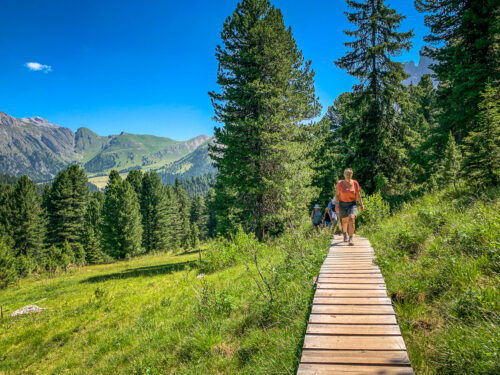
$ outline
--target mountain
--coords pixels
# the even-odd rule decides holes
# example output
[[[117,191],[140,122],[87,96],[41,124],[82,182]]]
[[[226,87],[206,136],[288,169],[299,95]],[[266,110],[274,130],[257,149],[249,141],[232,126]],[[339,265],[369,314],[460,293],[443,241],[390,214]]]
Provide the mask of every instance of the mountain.
[[[434,73],[430,67],[431,65],[436,63],[436,61],[424,55],[424,49],[422,48],[419,53],[420,58],[419,59],[418,65],[415,65],[414,61],[411,61],[403,63],[405,72],[411,76],[402,83],[408,85],[412,84],[417,85],[423,75],[427,74],[431,75],[432,80],[435,86],[437,86],[438,81],[433,77]]]
[[[209,174],[215,174],[216,170],[211,161],[208,155],[208,146],[211,140],[212,139],[207,139],[205,142],[188,155],[177,160],[160,168],[155,170],[158,173],[164,184],[173,184],[176,178],[183,180],[190,178],[197,177]]]
[[[25,174],[36,180],[42,180],[53,178],[57,172],[76,159],[74,148],[74,133],[69,129],[50,124],[46,121],[39,121],[31,119],[20,120],[0,111],[0,173],[5,173],[16,176]]]
[[[18,119],[0,111],[0,172],[15,176],[25,174],[36,181],[44,181],[52,179],[62,169],[72,163],[77,163],[83,166],[88,173],[95,175],[107,175],[111,169],[116,169],[123,173],[133,169],[151,170],[158,169],[187,157],[201,146],[205,145],[211,138],[205,135],[201,135],[186,141],[176,141],[169,138],[146,135],[131,134],[123,132],[118,135],[101,136],[87,128],[81,127],[75,132],[67,128],[52,124],[47,120],[40,117],[34,117]],[[197,176],[198,170],[205,170],[207,162],[202,156],[195,154],[185,162],[191,164],[190,168],[180,166],[186,170],[195,167],[190,173],[189,177]],[[178,171],[179,167],[175,166],[174,170]],[[201,162],[200,166],[194,165]]]

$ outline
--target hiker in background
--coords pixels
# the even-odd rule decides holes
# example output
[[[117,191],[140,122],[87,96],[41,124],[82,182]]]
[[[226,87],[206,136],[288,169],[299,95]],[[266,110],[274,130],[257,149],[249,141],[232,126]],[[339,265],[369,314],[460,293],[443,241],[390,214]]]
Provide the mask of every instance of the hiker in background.
[[[336,225],[337,221],[337,216],[335,210],[335,198],[333,198],[328,204],[327,208],[325,211],[324,221],[327,228],[334,229]]]
[[[314,208],[311,213],[311,218],[313,226],[315,227],[318,232],[319,230],[319,226],[321,225],[323,218],[319,204],[315,204]]]
[[[351,168],[346,168],[344,172],[345,179],[339,181],[336,187],[336,194],[335,198],[338,203],[336,206],[336,212],[342,223],[342,228],[344,239],[344,243],[348,241],[350,246],[354,245],[353,240],[353,236],[355,229],[355,219],[357,216],[357,201],[360,203],[361,213],[364,209],[364,205],[360,193],[360,188],[359,184],[356,180],[352,179],[353,171]]]

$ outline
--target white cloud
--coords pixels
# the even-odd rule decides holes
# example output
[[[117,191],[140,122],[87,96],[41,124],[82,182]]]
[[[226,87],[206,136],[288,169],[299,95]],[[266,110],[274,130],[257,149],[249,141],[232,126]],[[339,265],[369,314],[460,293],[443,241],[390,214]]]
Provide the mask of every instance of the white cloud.
[[[45,73],[52,71],[52,67],[48,65],[41,64],[37,62],[28,62],[24,64],[29,70],[34,71],[41,71]]]

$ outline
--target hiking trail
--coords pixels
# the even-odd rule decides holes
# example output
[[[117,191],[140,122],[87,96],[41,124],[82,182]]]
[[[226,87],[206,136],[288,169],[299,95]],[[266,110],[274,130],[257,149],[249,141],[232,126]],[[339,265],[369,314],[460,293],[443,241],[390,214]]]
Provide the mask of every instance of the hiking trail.
[[[362,237],[356,236],[354,246],[348,246],[346,242],[342,242],[341,236],[335,236],[332,245],[319,273],[315,295],[304,341],[302,355],[297,375],[367,374],[388,375],[408,375],[413,373],[391,302],[387,295],[386,285],[379,269],[374,263],[374,252],[368,240]]]

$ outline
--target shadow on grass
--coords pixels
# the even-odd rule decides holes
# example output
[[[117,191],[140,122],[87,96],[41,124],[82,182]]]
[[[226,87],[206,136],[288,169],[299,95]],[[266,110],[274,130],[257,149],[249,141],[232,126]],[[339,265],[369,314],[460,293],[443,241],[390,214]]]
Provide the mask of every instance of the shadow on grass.
[[[181,271],[187,268],[188,266],[193,268],[197,266],[197,260],[161,265],[134,268],[125,270],[121,272],[95,276],[89,278],[81,281],[81,283],[96,283],[106,281],[108,280],[121,279],[146,276],[153,276],[170,274],[174,272]]]
[[[175,254],[177,256],[181,256],[193,254],[197,254],[199,253],[199,249],[197,249],[193,250],[185,251],[181,253]]]

